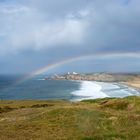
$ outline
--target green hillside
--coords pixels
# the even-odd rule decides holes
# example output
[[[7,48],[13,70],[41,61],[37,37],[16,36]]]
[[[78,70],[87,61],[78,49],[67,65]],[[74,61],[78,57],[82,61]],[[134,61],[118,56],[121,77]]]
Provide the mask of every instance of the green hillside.
[[[140,97],[132,97],[127,97],[122,99],[118,99],[114,98],[110,99],[108,98],[104,99],[88,100],[80,102],[71,102],[63,100],[59,101],[39,101],[29,100],[23,101],[25,100],[19,101],[6,101],[0,100],[0,140],[139,140],[140,128]]]

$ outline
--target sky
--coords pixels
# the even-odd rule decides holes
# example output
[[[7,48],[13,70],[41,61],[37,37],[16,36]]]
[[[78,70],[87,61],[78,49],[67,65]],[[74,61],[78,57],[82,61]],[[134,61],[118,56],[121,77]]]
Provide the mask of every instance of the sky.
[[[61,73],[69,71],[84,72],[140,72],[140,58],[138,55],[140,51],[140,7],[139,9],[140,1],[138,0],[0,0],[0,74],[16,74],[31,73],[46,66],[60,61],[90,54],[93,54],[93,58],[71,62],[57,67],[48,72],[52,73],[57,72]],[[121,55],[107,57],[96,54],[106,54],[106,53],[110,54],[121,53]],[[137,56],[127,56],[122,53],[137,53]]]

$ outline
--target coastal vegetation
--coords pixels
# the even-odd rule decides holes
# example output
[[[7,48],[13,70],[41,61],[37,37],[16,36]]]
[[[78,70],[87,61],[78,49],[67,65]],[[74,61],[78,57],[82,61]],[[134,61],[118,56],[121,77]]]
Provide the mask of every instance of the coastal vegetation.
[[[61,140],[139,140],[140,128],[140,96],[129,96],[131,97],[119,98],[109,98],[90,100],[86,100],[79,102],[72,102],[64,100],[50,100],[44,101],[46,100],[41,101],[37,100],[0,100],[0,140]]]

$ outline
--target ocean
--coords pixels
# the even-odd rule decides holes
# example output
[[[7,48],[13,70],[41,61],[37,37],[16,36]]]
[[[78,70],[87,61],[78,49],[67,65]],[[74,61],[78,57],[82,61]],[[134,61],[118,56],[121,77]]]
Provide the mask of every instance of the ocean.
[[[91,81],[83,81],[63,80],[45,80],[38,77],[35,77],[29,80],[27,80],[23,82],[18,82],[19,78],[19,76],[15,76],[3,75],[4,76],[0,76],[0,99],[3,100],[13,100],[34,99],[40,100],[57,99],[61,99],[75,101],[79,101],[85,99],[92,99],[110,97],[122,97],[135,95],[139,96],[140,92],[137,90],[122,84],[114,83],[110,83]]]

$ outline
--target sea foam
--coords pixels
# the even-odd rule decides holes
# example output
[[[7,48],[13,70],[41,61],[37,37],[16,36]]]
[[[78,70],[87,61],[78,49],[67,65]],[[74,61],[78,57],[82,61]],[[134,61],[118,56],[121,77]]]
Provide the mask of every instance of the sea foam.
[[[140,94],[137,90],[127,86],[118,84],[119,83],[106,83],[102,82],[88,81],[81,81],[80,84],[81,82],[80,87],[80,89],[72,92],[71,94],[75,96],[76,98],[73,100],[79,101],[85,99],[94,99],[98,98],[113,97],[121,97],[119,98],[123,97],[136,95],[140,95]]]
[[[109,97],[106,93],[102,92],[102,86],[96,83],[97,82],[86,81],[82,81],[80,87],[80,89],[72,92],[71,94],[73,94],[75,96],[80,96],[80,99],[76,99],[78,100],[87,99],[91,99],[102,98]]]

